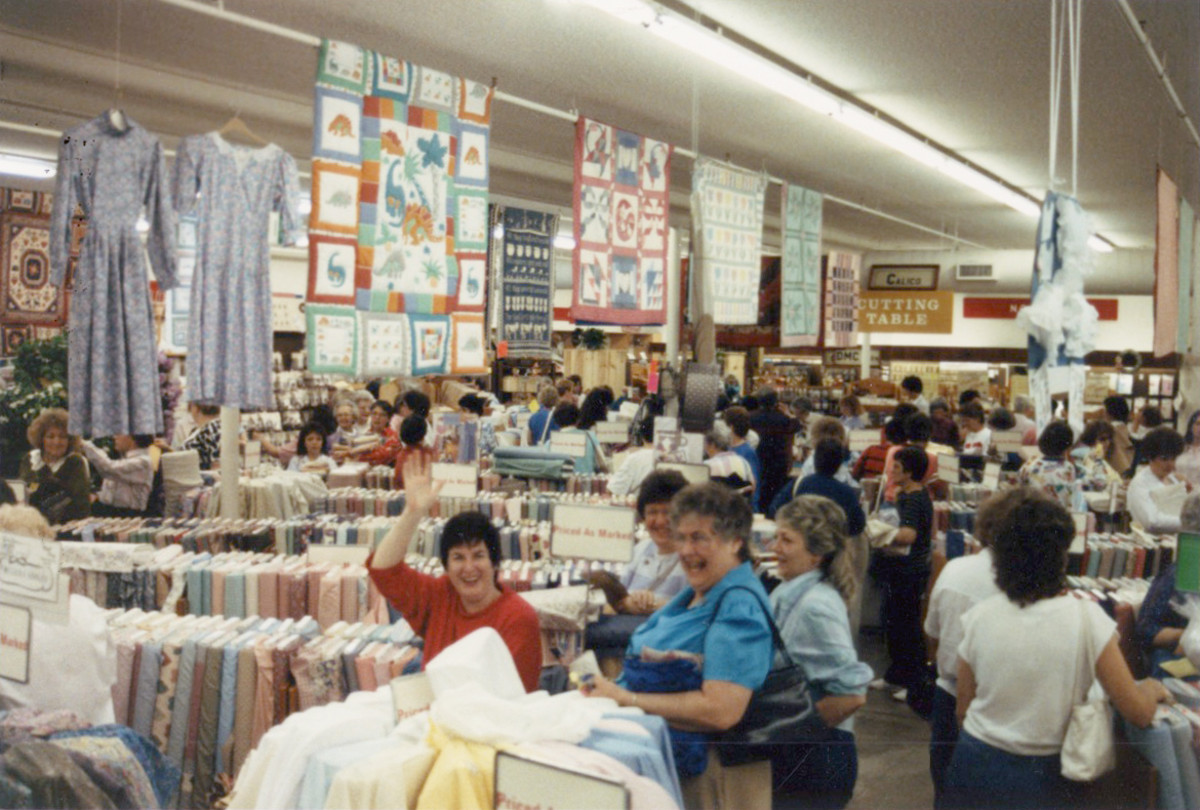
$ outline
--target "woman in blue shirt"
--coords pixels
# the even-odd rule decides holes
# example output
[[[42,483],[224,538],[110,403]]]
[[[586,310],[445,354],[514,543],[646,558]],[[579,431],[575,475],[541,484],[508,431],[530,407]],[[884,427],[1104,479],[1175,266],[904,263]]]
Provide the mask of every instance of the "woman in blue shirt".
[[[794,802],[803,807],[842,808],[852,796],[857,774],[857,759],[852,714],[865,704],[865,693],[874,673],[869,666],[858,660],[850,629],[847,606],[858,586],[848,543],[845,514],[836,503],[819,495],[801,495],[779,510],[774,548],[778,558],[778,573],[783,581],[771,594],[770,600],[779,630],[791,660],[803,668],[813,691],[817,711],[827,728],[827,736],[802,746],[790,746],[772,761],[777,808]]]
[[[764,807],[770,805],[770,765],[765,761],[730,767],[723,766],[708,742],[709,735],[729,729],[741,719],[755,690],[762,685],[771,666],[772,644],[766,594],[751,568],[749,546],[752,515],[746,501],[727,487],[711,482],[687,487],[673,498],[670,519],[688,586],[635,631],[628,648],[624,673],[615,683],[599,677],[588,689],[591,694],[611,698],[623,706],[634,706],[668,720],[686,807]]]

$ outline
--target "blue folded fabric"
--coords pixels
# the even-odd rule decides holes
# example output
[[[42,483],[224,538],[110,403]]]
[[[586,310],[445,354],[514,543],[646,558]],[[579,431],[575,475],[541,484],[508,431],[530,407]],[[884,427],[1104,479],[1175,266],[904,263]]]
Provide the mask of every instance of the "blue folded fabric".
[[[1170,724],[1156,720],[1152,725],[1144,729],[1138,728],[1122,717],[1121,721],[1126,739],[1158,770],[1158,793],[1156,805],[1157,810],[1188,810],[1184,799],[1178,758]]]
[[[637,658],[626,658],[622,677],[625,687],[633,692],[658,693],[672,693],[700,690],[703,682],[702,674],[693,661],[682,659],[659,662],[647,662]],[[708,734],[687,731],[668,727],[676,769],[680,777],[691,777],[703,774],[706,769]]]

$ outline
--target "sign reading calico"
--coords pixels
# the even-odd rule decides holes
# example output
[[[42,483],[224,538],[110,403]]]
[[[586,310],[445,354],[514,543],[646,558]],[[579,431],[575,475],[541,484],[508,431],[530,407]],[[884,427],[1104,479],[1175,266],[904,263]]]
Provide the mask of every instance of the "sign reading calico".
[[[869,291],[860,293],[858,305],[858,328],[860,332],[875,333],[897,332],[902,333],[935,333],[948,334],[952,332],[954,299],[952,292],[883,292]]]

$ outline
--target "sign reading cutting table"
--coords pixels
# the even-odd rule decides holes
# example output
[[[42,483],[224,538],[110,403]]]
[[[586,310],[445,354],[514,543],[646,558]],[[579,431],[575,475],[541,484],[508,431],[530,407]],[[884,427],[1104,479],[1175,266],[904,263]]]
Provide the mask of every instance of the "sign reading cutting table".
[[[611,562],[629,562],[633,555],[636,514],[632,508],[558,503],[553,508],[551,534],[551,554],[558,559],[584,559]]]
[[[925,291],[919,292],[888,292],[866,291],[859,294],[858,303],[858,331],[869,333],[926,333],[947,334],[952,333],[953,323],[954,297],[952,292]]]

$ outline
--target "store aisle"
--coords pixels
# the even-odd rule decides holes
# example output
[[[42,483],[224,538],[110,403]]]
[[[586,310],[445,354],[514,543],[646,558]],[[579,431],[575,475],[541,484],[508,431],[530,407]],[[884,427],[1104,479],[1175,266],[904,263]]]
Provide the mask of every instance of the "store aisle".
[[[859,758],[859,773],[854,795],[848,806],[849,810],[927,808],[933,806],[933,791],[928,768],[929,726],[904,704],[894,701],[887,693],[869,690],[867,704],[856,714],[855,727]],[[867,631],[860,636],[860,655],[879,673],[887,667],[882,635]]]

